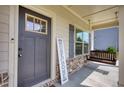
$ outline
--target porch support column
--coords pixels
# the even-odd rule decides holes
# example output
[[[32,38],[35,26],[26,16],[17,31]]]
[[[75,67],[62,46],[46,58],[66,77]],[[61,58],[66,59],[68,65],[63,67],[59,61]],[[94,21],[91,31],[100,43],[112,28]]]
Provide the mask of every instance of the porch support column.
[[[124,6],[120,6],[119,9],[119,84],[120,86],[124,86]]]
[[[90,46],[91,50],[94,50],[94,31],[89,32],[91,33],[91,48]]]

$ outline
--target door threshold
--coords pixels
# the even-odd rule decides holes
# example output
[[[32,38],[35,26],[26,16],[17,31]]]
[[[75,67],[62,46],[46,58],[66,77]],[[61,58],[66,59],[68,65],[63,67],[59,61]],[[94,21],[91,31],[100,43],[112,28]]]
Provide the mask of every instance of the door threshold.
[[[32,86],[33,87],[41,87],[46,83],[52,80],[50,77],[49,79],[47,79],[37,84]]]

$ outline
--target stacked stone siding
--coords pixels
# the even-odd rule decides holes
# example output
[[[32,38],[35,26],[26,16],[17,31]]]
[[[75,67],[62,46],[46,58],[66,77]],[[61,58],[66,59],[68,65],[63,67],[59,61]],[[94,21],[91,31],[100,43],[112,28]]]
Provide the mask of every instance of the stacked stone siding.
[[[77,57],[66,60],[67,64],[68,75],[69,74],[71,74],[79,70],[80,70],[80,69],[87,61],[85,57],[83,56],[77,56]],[[59,79],[60,79],[60,73],[59,68],[59,64],[57,64],[56,67],[56,78]]]

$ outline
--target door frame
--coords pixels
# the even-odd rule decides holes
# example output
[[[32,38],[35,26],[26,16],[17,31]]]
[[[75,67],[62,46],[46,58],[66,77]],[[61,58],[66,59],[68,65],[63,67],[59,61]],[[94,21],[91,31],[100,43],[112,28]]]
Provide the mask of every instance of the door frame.
[[[18,23],[19,17],[19,6],[17,5],[14,5],[10,6],[10,15],[9,19],[10,17],[9,28],[9,86],[12,87],[17,87],[18,83],[18,31],[19,33],[18,27],[19,21]],[[37,84],[33,86],[40,86],[40,85],[53,79],[55,79],[56,73],[56,14],[53,12],[45,8],[38,6],[31,6],[27,5],[29,6],[22,6],[28,9],[32,10],[36,12],[44,15],[51,18],[51,66],[50,66],[51,68],[50,77],[49,79],[42,82],[40,82]]]

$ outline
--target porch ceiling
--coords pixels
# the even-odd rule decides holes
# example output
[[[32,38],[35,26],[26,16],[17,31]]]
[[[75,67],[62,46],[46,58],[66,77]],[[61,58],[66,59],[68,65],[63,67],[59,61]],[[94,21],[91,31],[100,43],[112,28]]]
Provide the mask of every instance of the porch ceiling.
[[[117,21],[115,13],[116,11],[118,14],[118,6],[112,5],[66,5],[65,7],[72,11],[79,16],[81,16],[79,17],[83,19],[83,20],[88,22],[89,19],[91,23],[91,25],[97,25],[98,24],[111,22],[116,20]]]

